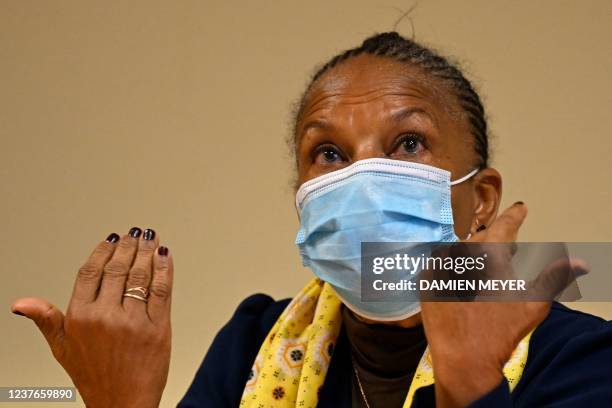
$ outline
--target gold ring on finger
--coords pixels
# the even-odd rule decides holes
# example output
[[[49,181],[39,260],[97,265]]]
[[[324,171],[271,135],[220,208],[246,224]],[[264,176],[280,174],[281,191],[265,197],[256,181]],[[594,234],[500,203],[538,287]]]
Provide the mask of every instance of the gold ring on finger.
[[[128,297],[140,300],[147,304],[148,300],[148,299],[144,297],[130,293],[124,293],[123,295],[124,297]]]
[[[148,298],[149,294],[149,292],[147,288],[140,286],[139,287],[135,287],[126,289],[124,293],[126,294],[132,292],[138,292],[142,294],[142,297],[147,298]]]

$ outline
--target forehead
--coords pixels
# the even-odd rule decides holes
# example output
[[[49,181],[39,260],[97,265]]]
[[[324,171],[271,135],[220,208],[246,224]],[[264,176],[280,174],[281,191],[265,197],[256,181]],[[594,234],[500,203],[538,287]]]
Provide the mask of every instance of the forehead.
[[[303,119],[321,112],[365,104],[384,109],[393,109],[400,105],[417,100],[428,107],[436,116],[444,115],[455,118],[459,111],[454,97],[442,83],[432,78],[417,68],[408,64],[385,58],[368,55],[360,55],[343,62],[323,74],[310,88],[305,96],[299,120]]]

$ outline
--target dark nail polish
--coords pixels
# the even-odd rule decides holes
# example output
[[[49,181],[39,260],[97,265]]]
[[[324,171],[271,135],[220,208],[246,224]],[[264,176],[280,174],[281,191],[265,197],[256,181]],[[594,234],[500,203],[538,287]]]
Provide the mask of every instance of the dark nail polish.
[[[14,314],[22,316],[26,316],[21,312],[17,311],[13,311]]]
[[[576,267],[578,268],[572,268],[572,270],[574,274],[575,277],[580,277],[585,275],[589,273],[589,270],[587,270],[581,267]]]
[[[520,201],[518,201],[513,204],[515,205],[524,205],[524,202]]]
[[[144,234],[143,236],[145,240],[153,240],[155,237],[155,231],[151,229],[146,229],[144,230]]]
[[[137,238],[141,235],[142,231],[140,228],[136,227],[132,227],[129,231],[129,236],[136,238]]]
[[[120,238],[118,234],[114,233],[112,233],[106,238],[106,242],[113,243],[118,242]]]
[[[164,246],[160,246],[158,249],[158,251],[159,255],[163,256],[167,256],[168,254],[168,248]]]
[[[479,232],[486,229],[486,227],[483,223],[482,225],[478,226],[476,230],[478,232]]]

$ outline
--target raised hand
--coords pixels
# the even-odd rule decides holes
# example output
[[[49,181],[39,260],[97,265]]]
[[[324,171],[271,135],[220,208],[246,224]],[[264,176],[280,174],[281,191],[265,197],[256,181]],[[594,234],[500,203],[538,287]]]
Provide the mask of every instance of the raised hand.
[[[499,384],[503,377],[503,367],[522,338],[538,325],[549,314],[550,302],[542,301],[536,302],[522,301],[477,302],[422,302],[422,319],[433,361],[436,380],[436,402],[438,407],[460,407],[465,406],[482,396]],[[520,201],[507,209],[486,229],[475,234],[468,242],[512,243],[516,240],[519,229],[527,214],[527,207]]]
[[[169,366],[171,343],[170,309],[173,271],[173,260],[166,247],[160,246],[155,231],[135,228],[122,237],[112,233],[105,241],[99,243],[79,270],[66,315],[44,299],[22,298],[14,302],[11,309],[14,313],[26,316],[34,321],[48,342],[54,356],[70,376],[88,407],[157,407],[166,383]]]

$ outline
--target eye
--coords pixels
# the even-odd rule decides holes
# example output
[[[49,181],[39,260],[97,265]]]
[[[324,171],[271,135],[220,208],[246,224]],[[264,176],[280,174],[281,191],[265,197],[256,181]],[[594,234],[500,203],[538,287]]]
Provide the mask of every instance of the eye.
[[[325,144],[319,146],[314,150],[312,155],[314,163],[321,164],[333,164],[342,161],[343,157],[338,148],[333,145],[329,144]]]
[[[425,137],[419,134],[410,132],[402,135],[396,140],[393,152],[393,154],[402,155],[413,155],[417,154],[426,149]]]

